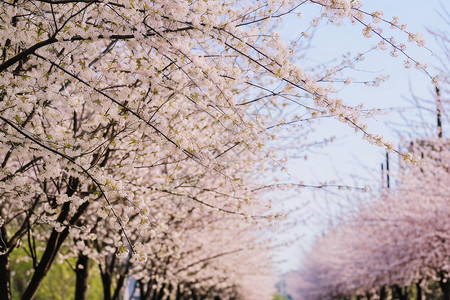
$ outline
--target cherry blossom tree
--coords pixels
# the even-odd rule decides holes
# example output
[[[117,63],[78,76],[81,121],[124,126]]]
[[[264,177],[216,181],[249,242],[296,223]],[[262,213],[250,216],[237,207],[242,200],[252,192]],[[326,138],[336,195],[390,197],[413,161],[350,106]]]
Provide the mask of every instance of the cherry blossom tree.
[[[305,282],[302,288],[308,299],[338,298],[345,296],[378,294],[381,299],[386,299],[387,293],[386,288],[390,288],[401,299],[408,299],[407,286],[416,285],[416,293],[421,296],[427,280],[432,279],[439,282],[445,299],[449,299],[448,280],[449,253],[448,244],[448,212],[446,202],[448,201],[449,189],[447,183],[449,179],[449,146],[447,141],[436,139],[420,139],[420,145],[413,147],[416,154],[425,153],[423,166],[412,168],[405,168],[398,178],[401,183],[395,190],[386,191],[380,199],[373,201],[366,207],[361,207],[356,216],[351,217],[344,222],[329,230],[324,236],[320,237],[307,257],[302,277]]]
[[[297,42],[289,46],[273,30],[284,15],[301,13],[303,5],[318,5],[323,11],[312,22],[315,26],[321,19],[335,24],[347,19],[362,27],[363,36],[377,36],[380,49],[390,48],[393,56],[400,54],[426,72],[426,67],[405,53],[405,46],[381,35],[381,25],[397,29],[420,47],[424,42],[420,35],[409,32],[395,18],[391,21],[383,19],[383,11],[365,12],[360,1],[261,1],[243,4],[232,1],[129,1],[20,0],[1,3],[0,115],[1,197],[0,294],[10,297],[10,281],[9,254],[19,247],[26,248],[32,261],[31,274],[22,299],[32,299],[55,261],[76,257],[77,299],[84,298],[90,258],[100,267],[106,297],[116,297],[116,292],[111,293],[112,278],[119,278],[115,284],[118,290],[129,273],[138,276],[144,292],[169,294],[182,286],[189,292],[204,292],[211,288],[221,291],[242,292],[242,284],[258,278],[270,278],[270,269],[250,276],[241,261],[251,261],[252,268],[269,258],[263,253],[260,258],[252,249],[268,249],[250,229],[274,218],[260,194],[268,185],[256,173],[266,174],[281,165],[275,156],[277,135],[268,129],[287,123],[269,112],[301,107],[302,116],[294,116],[292,122],[323,116],[333,117],[358,131],[369,141],[392,150],[392,145],[369,131],[361,118],[373,116],[373,112],[366,114],[360,106],[349,106],[335,95],[337,83],[328,82],[332,76],[357,63],[360,57],[344,60],[340,66],[309,72],[303,70],[296,57]],[[205,227],[203,232],[191,228],[198,226]],[[196,275],[194,281],[188,278],[191,271]],[[217,220],[220,230],[211,225]],[[238,219],[231,222],[228,215]]]

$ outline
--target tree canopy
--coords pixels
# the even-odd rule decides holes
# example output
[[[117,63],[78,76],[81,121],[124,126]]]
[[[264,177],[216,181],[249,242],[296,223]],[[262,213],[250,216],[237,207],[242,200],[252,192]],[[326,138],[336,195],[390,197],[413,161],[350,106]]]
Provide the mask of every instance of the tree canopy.
[[[343,70],[354,67],[362,57],[344,58],[339,65],[305,70],[299,55],[300,41],[286,43],[275,30],[284,16],[298,14],[306,4],[321,7],[321,12],[312,22],[312,27],[322,20],[337,24],[347,19],[361,28],[364,37],[377,36],[380,50],[390,49],[392,56],[402,55],[407,65],[413,64],[427,74],[426,66],[407,54],[405,44],[386,37],[382,32],[382,26],[400,31],[406,39],[422,47],[424,42],[420,34],[410,32],[395,18],[391,21],[383,19],[383,11],[365,12],[361,1],[335,0],[301,1],[190,1],[13,0],[0,3],[0,219],[1,223],[0,294],[11,295],[10,278],[14,274],[9,261],[12,252],[24,248],[29,258],[29,279],[22,292],[22,299],[32,299],[54,263],[70,263],[76,275],[76,299],[85,299],[90,264],[95,263],[100,270],[105,299],[117,299],[130,276],[134,277],[141,299],[220,297],[226,299],[258,292],[257,300],[272,295],[273,270],[270,266],[271,251],[278,243],[263,234],[272,221],[281,217],[261,195],[266,188],[279,186],[269,180],[273,171],[282,167],[278,126],[326,116],[333,118],[360,132],[370,142],[402,154],[380,136],[370,132],[364,120],[377,112],[346,104],[335,92],[343,83],[332,78]],[[300,126],[290,141],[297,141],[305,132]],[[294,117],[288,114],[294,107],[302,112]],[[286,187],[304,187],[300,182]],[[374,78],[373,86],[383,79]]]

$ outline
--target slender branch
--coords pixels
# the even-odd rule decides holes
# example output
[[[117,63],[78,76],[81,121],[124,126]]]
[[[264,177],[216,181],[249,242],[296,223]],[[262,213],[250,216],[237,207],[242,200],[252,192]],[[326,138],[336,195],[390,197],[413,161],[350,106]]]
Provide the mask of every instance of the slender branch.
[[[289,187],[310,188],[319,189],[329,188],[348,189],[364,191],[367,191],[367,187],[358,187],[345,185],[331,184],[326,184],[312,185],[304,184],[298,183],[300,184],[290,183],[281,183],[279,184],[275,184],[267,185],[256,188],[253,189],[252,192],[261,190],[274,188]]]
[[[48,62],[54,66],[75,79],[91,89],[105,97],[123,109],[139,119],[149,126],[165,139],[177,148],[181,150],[185,154],[189,157],[194,159],[199,160],[194,154],[187,150],[180,147],[176,142],[171,139],[165,134],[155,126],[148,121],[143,118],[137,113],[104,92],[92,86],[87,82],[82,79],[76,75],[68,71],[57,64],[42,56],[38,54],[34,53],[34,55]]]
[[[215,255],[202,259],[201,259],[186,266],[181,269],[180,269],[176,272],[181,272],[186,270],[193,266],[197,265],[198,264],[224,256],[236,253],[244,250],[244,248],[240,248],[238,249],[237,249],[221,253]]]
[[[131,241],[125,231],[123,224],[121,220],[113,208],[110,202],[100,184],[84,167],[75,162],[75,159],[50,147],[46,145],[42,142],[34,138],[30,135],[23,131],[16,125],[10,121],[0,116],[0,119],[9,125],[22,135],[33,142],[57,155],[62,157],[79,167],[88,177],[92,180],[99,190],[101,194],[106,201],[108,205],[119,224],[127,241],[131,247],[134,253]]]
[[[48,39],[35,44],[32,46],[24,50],[13,57],[5,61],[4,63],[0,64],[0,73],[4,71],[9,67],[23,59],[24,59],[29,55],[34,53],[38,49],[51,44],[57,42],[57,39],[54,37],[52,37]]]
[[[15,172],[14,173],[14,174],[7,175],[7,176],[1,179],[0,178],[0,182],[3,182],[15,176],[16,174],[24,172],[29,168],[35,163],[43,158],[42,156],[41,156],[33,158],[34,159],[24,165]]]

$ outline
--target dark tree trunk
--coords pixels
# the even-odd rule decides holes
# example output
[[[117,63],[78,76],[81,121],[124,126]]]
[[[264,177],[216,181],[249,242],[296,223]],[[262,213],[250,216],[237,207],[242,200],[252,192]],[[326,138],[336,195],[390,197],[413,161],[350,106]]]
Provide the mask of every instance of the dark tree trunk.
[[[66,229],[60,233],[55,230],[52,231],[51,235],[46,248],[42,257],[39,263],[35,269],[35,271],[22,297],[23,300],[33,299],[44,278],[48,272],[55,258],[57,253],[68,234],[68,229]]]
[[[150,297],[152,289],[153,288],[151,288],[153,284],[153,280],[150,280],[150,282],[146,284],[145,284],[141,281],[139,281],[140,293],[140,300],[148,300],[152,299]]]
[[[191,297],[192,295],[192,300],[198,300],[198,298],[195,290],[190,291],[192,292]]]
[[[160,289],[159,288],[159,292],[156,288],[153,295],[152,300],[162,300],[164,295],[164,292],[166,285],[167,284],[163,283]]]
[[[120,275],[120,276],[117,282],[116,289],[115,287],[114,293],[112,299],[115,300],[119,300],[120,295],[124,284],[126,275]]]
[[[408,300],[408,287],[401,287],[397,285],[393,287],[398,296],[399,300]]]
[[[151,279],[147,284],[147,290],[146,294],[147,300],[152,300],[156,299],[157,293],[158,293],[157,284],[156,280],[155,279]],[[154,284],[156,287],[153,287]]]
[[[139,280],[135,283],[138,284],[139,288],[139,299],[142,300],[146,300],[145,295],[145,289],[144,291],[145,286],[142,282],[142,281]]]
[[[75,300],[86,300],[87,289],[88,287],[89,265],[89,258],[86,256],[80,253],[77,261],[76,268],[75,273],[76,271],[76,283],[75,296]]]
[[[0,252],[5,254],[0,255],[0,294],[6,300],[12,299],[11,298],[10,274],[9,254],[7,251],[7,247],[6,240],[7,242],[6,231],[2,225],[1,229],[0,244]]]
[[[403,292],[401,295],[401,299],[399,300],[408,300],[408,295],[409,291],[408,287],[404,287],[402,288]]]
[[[450,283],[449,278],[446,278],[445,282],[444,283],[444,279],[441,279],[439,283],[443,293],[443,300],[450,300]]]
[[[423,292],[421,284],[421,282],[420,280],[417,284],[416,282],[416,292],[417,290],[416,300],[423,300]]]
[[[50,269],[55,258],[61,246],[69,233],[68,226],[61,232],[57,232],[54,228],[52,231],[46,247],[40,261],[36,267],[33,275],[22,297],[22,300],[29,300],[34,298],[44,278]],[[76,224],[79,219],[89,205],[89,201],[85,201],[78,209],[74,216],[69,220],[69,224],[72,225]],[[60,214],[58,217],[57,222],[61,224],[67,219],[70,211],[70,202],[66,202],[63,206]],[[79,183],[79,180],[71,177],[67,189],[66,194],[71,197],[74,194]]]
[[[119,300],[120,294],[121,291],[124,285],[126,277],[127,277],[130,265],[130,264],[129,260],[126,264],[125,268],[121,274],[117,282],[113,297],[112,299],[115,300]]]
[[[180,300],[182,299],[181,296],[182,298],[181,293],[181,288],[179,284],[178,283],[176,292],[176,296],[175,300]]]
[[[384,286],[380,288],[379,295],[379,299],[382,300],[387,300],[387,295],[388,297],[386,286]]]
[[[6,252],[4,255],[0,255],[0,291],[1,299],[7,300],[11,299],[10,275],[10,271],[9,256]],[[4,250],[2,249],[2,251],[6,251]]]
[[[101,272],[101,276],[102,284],[103,288],[104,300],[111,300],[111,276],[108,270],[102,270],[100,266]]]

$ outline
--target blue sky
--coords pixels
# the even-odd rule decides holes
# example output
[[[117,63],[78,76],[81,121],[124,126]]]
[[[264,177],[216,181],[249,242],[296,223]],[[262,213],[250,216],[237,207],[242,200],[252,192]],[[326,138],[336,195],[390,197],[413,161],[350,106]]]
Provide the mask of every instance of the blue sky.
[[[414,68],[407,70],[403,67],[404,57],[391,58],[389,51],[376,50],[368,55],[365,61],[357,68],[361,71],[352,71],[356,81],[362,78],[381,75],[390,75],[390,80],[375,88],[354,84],[341,91],[340,95],[346,102],[354,104],[363,102],[366,107],[374,107],[386,109],[389,114],[377,117],[369,122],[369,131],[379,133],[395,144],[399,145],[399,136],[395,129],[401,128],[392,124],[405,122],[394,112],[400,109],[404,111],[407,118],[415,118],[407,113],[412,105],[406,99],[411,97],[411,88],[416,96],[432,99],[432,87],[430,78],[422,72]],[[290,182],[301,181],[311,184],[335,179],[340,183],[351,185],[367,184],[376,187],[380,181],[380,164],[384,159],[384,149],[370,145],[351,129],[335,120],[326,120],[318,124],[315,136],[336,136],[336,142],[309,155],[308,161],[292,159],[288,165]],[[306,190],[299,195],[290,199],[287,207],[301,206],[308,203],[297,216],[301,220],[305,215],[309,216],[304,225],[299,225],[286,232],[286,237],[303,236],[299,243],[280,252],[280,259],[287,260],[280,265],[283,272],[301,265],[301,249],[307,249],[315,235],[325,229],[328,223],[327,216],[344,212],[354,200],[347,198],[351,196],[345,192],[340,195],[324,192],[311,192]],[[420,62],[428,62],[432,74],[432,65],[437,63],[436,57],[441,51],[427,29],[441,29],[444,23],[438,14],[444,5],[448,11],[450,6],[438,1],[400,0],[367,1],[363,9],[369,12],[383,8],[385,19],[391,20],[393,16],[397,16],[400,23],[407,23],[409,32],[422,32],[426,40],[426,47],[432,51],[409,44],[407,52]],[[317,28],[304,64],[313,64],[330,61],[349,51],[354,55],[368,49],[379,41],[376,37],[368,39],[361,35],[362,26],[345,24],[338,27],[322,22]],[[289,39],[297,39],[302,31],[306,31],[317,7],[311,6],[310,10],[305,10],[303,20],[289,18],[282,28],[282,35]]]

